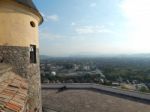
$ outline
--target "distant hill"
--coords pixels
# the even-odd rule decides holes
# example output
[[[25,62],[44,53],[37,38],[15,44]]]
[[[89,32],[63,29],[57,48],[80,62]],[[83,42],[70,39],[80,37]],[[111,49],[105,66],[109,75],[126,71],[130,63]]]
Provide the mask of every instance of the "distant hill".
[[[40,59],[42,60],[52,58],[50,56],[44,55],[40,55]]]
[[[140,53],[142,54],[138,54],[126,55],[129,57],[137,57],[146,58],[150,58],[150,53]]]
[[[109,58],[109,57],[124,58],[150,58],[150,53],[142,53],[138,54],[117,54],[119,55],[115,54],[117,55],[112,54],[114,55],[108,54],[110,55],[106,55],[100,54],[102,55],[88,54],[82,54],[74,55],[66,56],[62,57],[64,56],[58,57],[51,56],[45,55],[40,55],[40,59],[44,59],[57,58],[97,58],[104,57]]]

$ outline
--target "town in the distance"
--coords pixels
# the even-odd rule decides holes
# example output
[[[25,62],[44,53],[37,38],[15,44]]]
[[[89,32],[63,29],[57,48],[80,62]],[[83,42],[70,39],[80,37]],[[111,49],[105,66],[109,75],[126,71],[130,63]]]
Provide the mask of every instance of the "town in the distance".
[[[58,84],[67,83],[90,83],[104,85],[116,88],[132,91],[136,91],[149,93],[150,91],[150,59],[148,55],[130,55],[128,56],[110,56],[102,57],[72,57],[54,58],[46,56],[41,56],[41,62],[40,66],[41,70],[41,82],[44,83],[48,84],[48,83],[52,84],[60,83]]]

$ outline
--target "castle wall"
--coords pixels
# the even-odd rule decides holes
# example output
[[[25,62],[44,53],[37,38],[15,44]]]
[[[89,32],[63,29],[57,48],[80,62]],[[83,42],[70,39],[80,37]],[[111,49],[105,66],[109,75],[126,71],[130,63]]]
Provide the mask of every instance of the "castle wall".
[[[0,1],[0,61],[4,63],[6,63],[12,65],[15,72],[19,74],[23,77],[27,79],[28,79],[29,85],[29,106],[31,110],[31,111],[38,110],[41,112],[41,91],[40,76],[39,59],[39,55],[38,30],[38,26],[40,19],[35,14],[30,11],[32,9],[27,9],[23,6],[14,2],[11,0],[3,0],[5,1]],[[36,63],[30,63],[30,45],[36,45]],[[30,23],[32,21],[35,23],[35,27],[32,27]]]
[[[30,12],[29,11],[31,10],[27,10],[23,7],[19,7],[23,5],[18,5],[17,3],[11,2],[13,3],[8,2],[0,1],[0,36],[0,45],[15,46],[29,46],[31,43],[37,45],[38,48],[39,46],[39,41],[37,37],[38,37],[38,25],[39,21],[38,17]],[[36,26],[34,27],[31,26],[30,23],[32,21],[34,22]],[[10,0],[5,0],[8,1]]]

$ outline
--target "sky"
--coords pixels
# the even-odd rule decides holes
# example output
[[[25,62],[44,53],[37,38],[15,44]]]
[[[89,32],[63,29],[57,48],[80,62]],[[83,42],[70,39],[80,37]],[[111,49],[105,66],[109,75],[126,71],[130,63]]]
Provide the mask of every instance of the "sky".
[[[40,36],[40,54],[44,55],[55,56],[59,57],[59,56],[82,55],[99,55],[103,54],[107,55],[120,54],[148,53],[150,53],[150,6],[150,0],[34,0],[37,7],[43,16],[45,22],[40,26],[39,30]]]

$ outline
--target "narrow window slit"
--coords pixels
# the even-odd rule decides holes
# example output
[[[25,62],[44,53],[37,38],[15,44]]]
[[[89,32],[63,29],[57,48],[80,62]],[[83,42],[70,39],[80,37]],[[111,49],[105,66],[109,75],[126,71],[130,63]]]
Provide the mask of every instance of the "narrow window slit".
[[[30,63],[37,63],[36,58],[36,45],[30,45]]]

